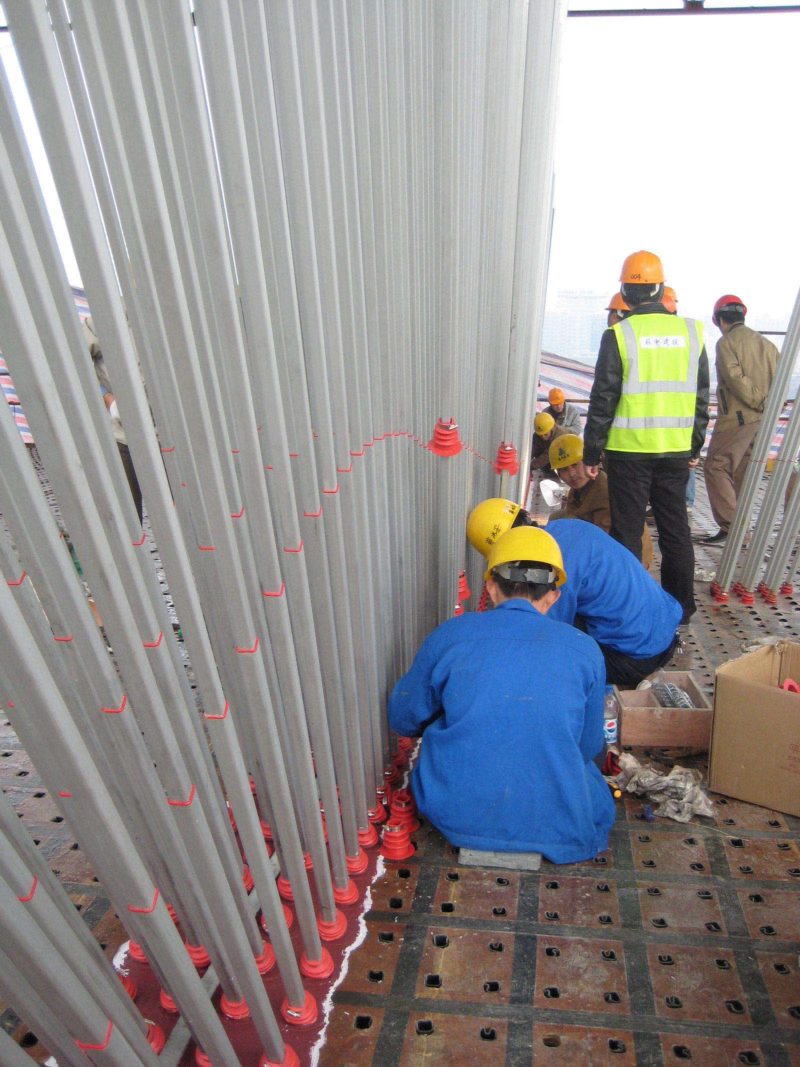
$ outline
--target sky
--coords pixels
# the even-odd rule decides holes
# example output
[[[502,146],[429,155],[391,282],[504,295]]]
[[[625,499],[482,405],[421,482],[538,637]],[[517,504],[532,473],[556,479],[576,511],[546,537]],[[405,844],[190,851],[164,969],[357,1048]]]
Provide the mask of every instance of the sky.
[[[564,18],[562,28],[555,149],[554,221],[547,300],[547,312],[570,310],[560,294],[585,289],[602,295],[603,304],[617,290],[621,264],[627,253],[643,248],[656,252],[663,260],[667,281],[678,293],[680,313],[704,319],[712,336],[711,307],[718,296],[729,291],[741,297],[749,308],[748,323],[760,329],[785,329],[800,287],[800,201],[794,144],[800,105],[800,81],[796,76],[800,14]],[[568,0],[571,8],[681,6],[678,0]],[[49,197],[70,283],[80,285],[80,277],[54,195]],[[0,55],[14,67],[10,36],[0,32]],[[19,106],[25,108],[25,93],[13,79]]]
[[[563,307],[558,294],[565,290],[598,290],[610,297],[618,288],[619,271],[627,253],[646,248],[662,257],[667,283],[677,290],[680,313],[710,321],[715,298],[728,291],[740,296],[749,308],[748,323],[758,329],[786,328],[800,285],[800,201],[795,146],[800,97],[796,58],[800,39],[800,13],[592,18],[566,18],[563,27],[555,153],[554,225],[548,287],[548,311]],[[588,6],[611,7],[605,0]]]

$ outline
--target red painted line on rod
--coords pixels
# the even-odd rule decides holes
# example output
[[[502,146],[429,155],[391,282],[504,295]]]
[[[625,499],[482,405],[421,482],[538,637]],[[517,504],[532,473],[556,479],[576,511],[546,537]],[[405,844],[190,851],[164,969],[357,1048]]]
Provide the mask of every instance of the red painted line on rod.
[[[17,587],[21,585],[27,576],[27,572],[23,570],[22,574],[18,580],[7,580],[7,585],[10,587]]]
[[[317,518],[322,516],[323,509],[321,504],[317,511],[312,512],[304,511],[304,517],[313,518]]]
[[[197,545],[199,551],[209,552],[216,551],[216,546]]]
[[[138,540],[132,541],[132,547],[140,547],[144,544],[146,539],[146,535],[144,530],[140,539]]]
[[[235,652],[242,654],[254,654],[257,650],[259,646],[260,641],[260,637],[256,637],[255,642],[251,648],[235,646]]]
[[[175,449],[175,446],[171,446],[169,447],[161,447],[160,451],[164,454],[174,453]]]
[[[229,703],[226,699],[222,713],[217,715],[213,715],[205,713],[204,718],[211,720],[223,720],[227,717],[229,709]]]
[[[18,900],[22,903],[27,903],[31,901],[38,887],[38,877],[33,875],[33,880],[31,888],[28,894],[23,896],[18,896]]]
[[[337,467],[337,473],[343,474],[344,473],[351,473],[353,468],[351,462],[349,466],[345,468],[341,468]]]
[[[155,909],[159,896],[159,890],[156,886],[150,906],[144,907],[140,907],[132,905],[127,905],[127,910],[133,913],[140,914],[152,914]]]
[[[68,791],[63,790],[59,791],[58,795],[63,798],[67,799],[71,799],[74,795]]]
[[[168,799],[168,805],[176,807],[190,807],[195,797],[196,791],[195,785],[192,783],[190,792],[186,800],[182,800]]]
[[[69,643],[74,639],[72,634],[64,636],[54,636],[54,640],[59,643]]]
[[[161,643],[163,638],[163,631],[159,631],[158,637],[154,641],[150,642],[143,642],[144,648],[154,648],[159,647]]]
[[[340,487],[337,481],[336,487],[332,489],[328,489],[323,487],[322,492],[328,495],[334,495],[338,493]]]
[[[82,1042],[77,1039],[75,1041],[77,1047],[83,1051],[102,1051],[106,1049],[110,1043],[113,1026],[113,1022],[109,1020],[104,1042],[100,1044],[94,1044],[86,1042]]]
[[[295,554],[302,552],[303,548],[303,541],[302,538],[296,548],[285,546],[283,549],[284,553]]]
[[[127,695],[124,694],[120,705],[116,708],[106,707],[102,707],[101,711],[106,714],[119,714],[124,711],[127,704]]]
[[[237,513],[231,513],[230,516],[233,519],[238,519],[244,516],[245,509],[243,504],[241,508]]]
[[[276,598],[282,596],[285,590],[285,585],[282,580],[280,587],[277,591],[272,591],[262,590],[262,595],[266,598]]]

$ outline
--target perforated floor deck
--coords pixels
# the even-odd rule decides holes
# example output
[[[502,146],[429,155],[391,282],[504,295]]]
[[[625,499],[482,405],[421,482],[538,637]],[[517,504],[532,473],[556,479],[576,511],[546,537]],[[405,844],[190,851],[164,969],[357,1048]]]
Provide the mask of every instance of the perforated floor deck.
[[[609,852],[590,863],[557,867],[546,863],[535,874],[461,867],[448,844],[427,825],[414,835],[418,850],[410,860],[391,864],[374,889],[365,942],[352,956],[338,991],[319,1067],[367,1067],[581,1065],[670,1065],[800,1067],[800,820],[718,796],[714,820],[694,818],[687,826],[667,820],[644,821],[641,802],[629,797],[620,803]],[[56,808],[6,722],[0,718],[0,784],[110,955],[125,935],[78,847],[67,836]],[[800,640],[800,615],[795,597],[780,597],[778,606],[715,603],[708,595],[708,580],[721,550],[697,546],[698,611],[671,666],[695,672],[700,685],[711,691],[715,667],[769,634]],[[0,1003],[0,1023],[40,1063],[48,1054],[26,1025]],[[701,504],[694,521],[697,534],[714,529]]]

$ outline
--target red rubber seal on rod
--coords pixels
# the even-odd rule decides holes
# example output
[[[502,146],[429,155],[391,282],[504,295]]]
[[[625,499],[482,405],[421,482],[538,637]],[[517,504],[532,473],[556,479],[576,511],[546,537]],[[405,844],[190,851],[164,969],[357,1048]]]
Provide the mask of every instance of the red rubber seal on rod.
[[[318,1010],[316,1002],[311,993],[306,991],[303,1005],[290,1005],[287,997],[281,1005],[281,1015],[288,1024],[298,1026],[310,1026],[315,1022],[318,1016]]]
[[[284,1057],[281,1061],[269,1060],[266,1056],[266,1054],[262,1055],[259,1061],[258,1067],[299,1067],[300,1062],[297,1054],[291,1046],[284,1044]]]
[[[324,979],[328,977],[333,973],[334,965],[332,957],[326,948],[322,945],[321,952],[321,956],[319,960],[313,961],[308,958],[305,952],[302,953],[299,964],[300,971],[303,976],[312,979]]]
[[[359,874],[366,870],[369,862],[367,855],[363,848],[359,848],[358,856],[346,856],[346,865],[349,873],[354,874]]]
[[[320,917],[317,919],[317,925],[320,936],[324,941],[334,941],[343,936],[347,928],[347,920],[344,914],[337,909],[336,912],[336,918],[331,922],[327,922]]]
[[[239,1020],[249,1018],[250,1014],[249,1008],[245,1000],[235,1001],[230,1000],[223,994],[220,1000],[220,1011],[228,1018],[234,1020]]]
[[[349,905],[355,903],[359,900],[360,894],[358,888],[351,878],[344,889],[334,886],[333,893],[334,899],[337,904]]]

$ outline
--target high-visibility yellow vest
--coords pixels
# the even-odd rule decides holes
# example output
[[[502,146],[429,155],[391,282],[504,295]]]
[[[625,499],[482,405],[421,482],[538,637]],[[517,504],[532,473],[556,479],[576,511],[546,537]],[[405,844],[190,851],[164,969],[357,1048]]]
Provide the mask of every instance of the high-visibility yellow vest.
[[[694,320],[664,313],[631,316],[614,325],[623,370],[622,391],[605,447],[614,451],[658,454],[690,451],[694,424],[699,356],[703,346],[702,324]]]

